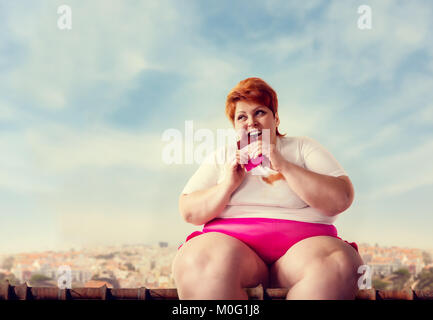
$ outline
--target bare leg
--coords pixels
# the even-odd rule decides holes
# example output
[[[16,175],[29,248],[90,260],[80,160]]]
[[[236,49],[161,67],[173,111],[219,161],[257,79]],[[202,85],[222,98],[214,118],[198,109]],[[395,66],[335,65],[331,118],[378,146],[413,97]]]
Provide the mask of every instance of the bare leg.
[[[357,272],[359,266],[363,264],[362,258],[352,247],[343,241],[337,238],[325,236],[318,236],[305,239],[297,243],[293,246],[280,258],[271,266],[270,271],[271,286],[289,288],[286,299],[354,299],[358,290],[357,284],[357,280],[360,275]]]
[[[333,300],[354,300],[357,290],[357,276],[356,271],[352,266],[342,263],[340,252],[335,254],[323,259],[318,259],[307,267],[303,277],[295,285],[291,287],[286,297],[289,300],[301,300],[305,299],[320,300],[326,299]]]
[[[178,252],[173,262],[172,269],[180,300],[191,299],[218,300],[222,299],[247,300],[248,296],[243,288],[256,286],[261,283],[266,287],[268,284],[268,269],[266,265],[257,255],[252,249],[236,238],[221,233],[213,232],[209,232],[196,237],[186,242]]]

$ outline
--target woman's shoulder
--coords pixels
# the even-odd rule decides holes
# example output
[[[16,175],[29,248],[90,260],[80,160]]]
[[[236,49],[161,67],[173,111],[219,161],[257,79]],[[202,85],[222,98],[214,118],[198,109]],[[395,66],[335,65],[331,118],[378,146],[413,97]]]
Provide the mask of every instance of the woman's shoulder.
[[[304,135],[302,136],[285,136],[279,137],[279,144],[278,148],[281,153],[287,155],[291,154],[292,155],[297,154],[302,157],[309,153],[313,150],[320,147],[320,143],[315,139],[309,136]]]
[[[304,144],[313,143],[316,141],[315,140],[307,136],[280,136],[279,138],[278,136],[279,145],[283,148],[288,148],[292,147],[297,148],[301,147]]]
[[[299,145],[301,146],[305,144],[317,144],[318,142],[317,140],[309,136],[304,135],[302,136],[283,136],[279,137],[280,143],[282,146],[295,145]]]

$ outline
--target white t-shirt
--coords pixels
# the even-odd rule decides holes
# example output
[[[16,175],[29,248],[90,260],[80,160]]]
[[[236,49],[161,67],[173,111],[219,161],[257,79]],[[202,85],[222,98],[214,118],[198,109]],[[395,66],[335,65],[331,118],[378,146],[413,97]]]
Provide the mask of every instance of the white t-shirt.
[[[264,168],[259,166],[247,173],[243,182],[233,194],[227,206],[217,217],[222,218],[245,218],[249,217],[262,218],[284,219],[316,223],[331,224],[336,220],[337,216],[330,217],[311,207],[300,198],[291,189],[285,179],[281,179],[271,182],[266,175],[279,173],[266,167],[267,174],[259,175]],[[312,138],[303,136],[299,137],[277,137],[276,146],[283,157],[288,161],[313,172],[336,177],[347,174],[330,152]],[[229,144],[213,152],[200,166],[188,182],[181,193],[187,194],[214,186],[224,180],[225,170],[225,164],[220,160],[224,158],[224,153],[229,154],[229,147],[233,151],[236,146]]]

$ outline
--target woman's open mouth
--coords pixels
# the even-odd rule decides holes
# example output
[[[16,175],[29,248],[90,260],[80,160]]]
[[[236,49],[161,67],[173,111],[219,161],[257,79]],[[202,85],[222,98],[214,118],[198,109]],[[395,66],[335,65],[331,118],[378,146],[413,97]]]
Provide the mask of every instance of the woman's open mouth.
[[[249,143],[251,143],[257,140],[261,136],[262,132],[259,130],[255,130],[248,133],[248,139]]]
[[[249,131],[246,136],[243,136],[246,138],[246,142],[243,138],[240,138],[237,142],[238,150],[242,149],[241,148],[241,141],[242,139],[242,143],[246,143],[246,145],[250,144],[258,140],[260,139],[258,138],[262,135],[262,131],[260,130],[256,130],[257,129]],[[245,146],[244,144],[243,147]]]

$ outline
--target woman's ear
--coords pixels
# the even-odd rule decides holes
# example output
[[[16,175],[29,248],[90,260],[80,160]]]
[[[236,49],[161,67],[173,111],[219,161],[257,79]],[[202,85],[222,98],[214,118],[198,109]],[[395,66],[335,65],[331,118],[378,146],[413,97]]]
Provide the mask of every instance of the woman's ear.
[[[278,113],[275,113],[276,125],[276,127],[278,127],[280,123],[280,119],[279,118]]]

